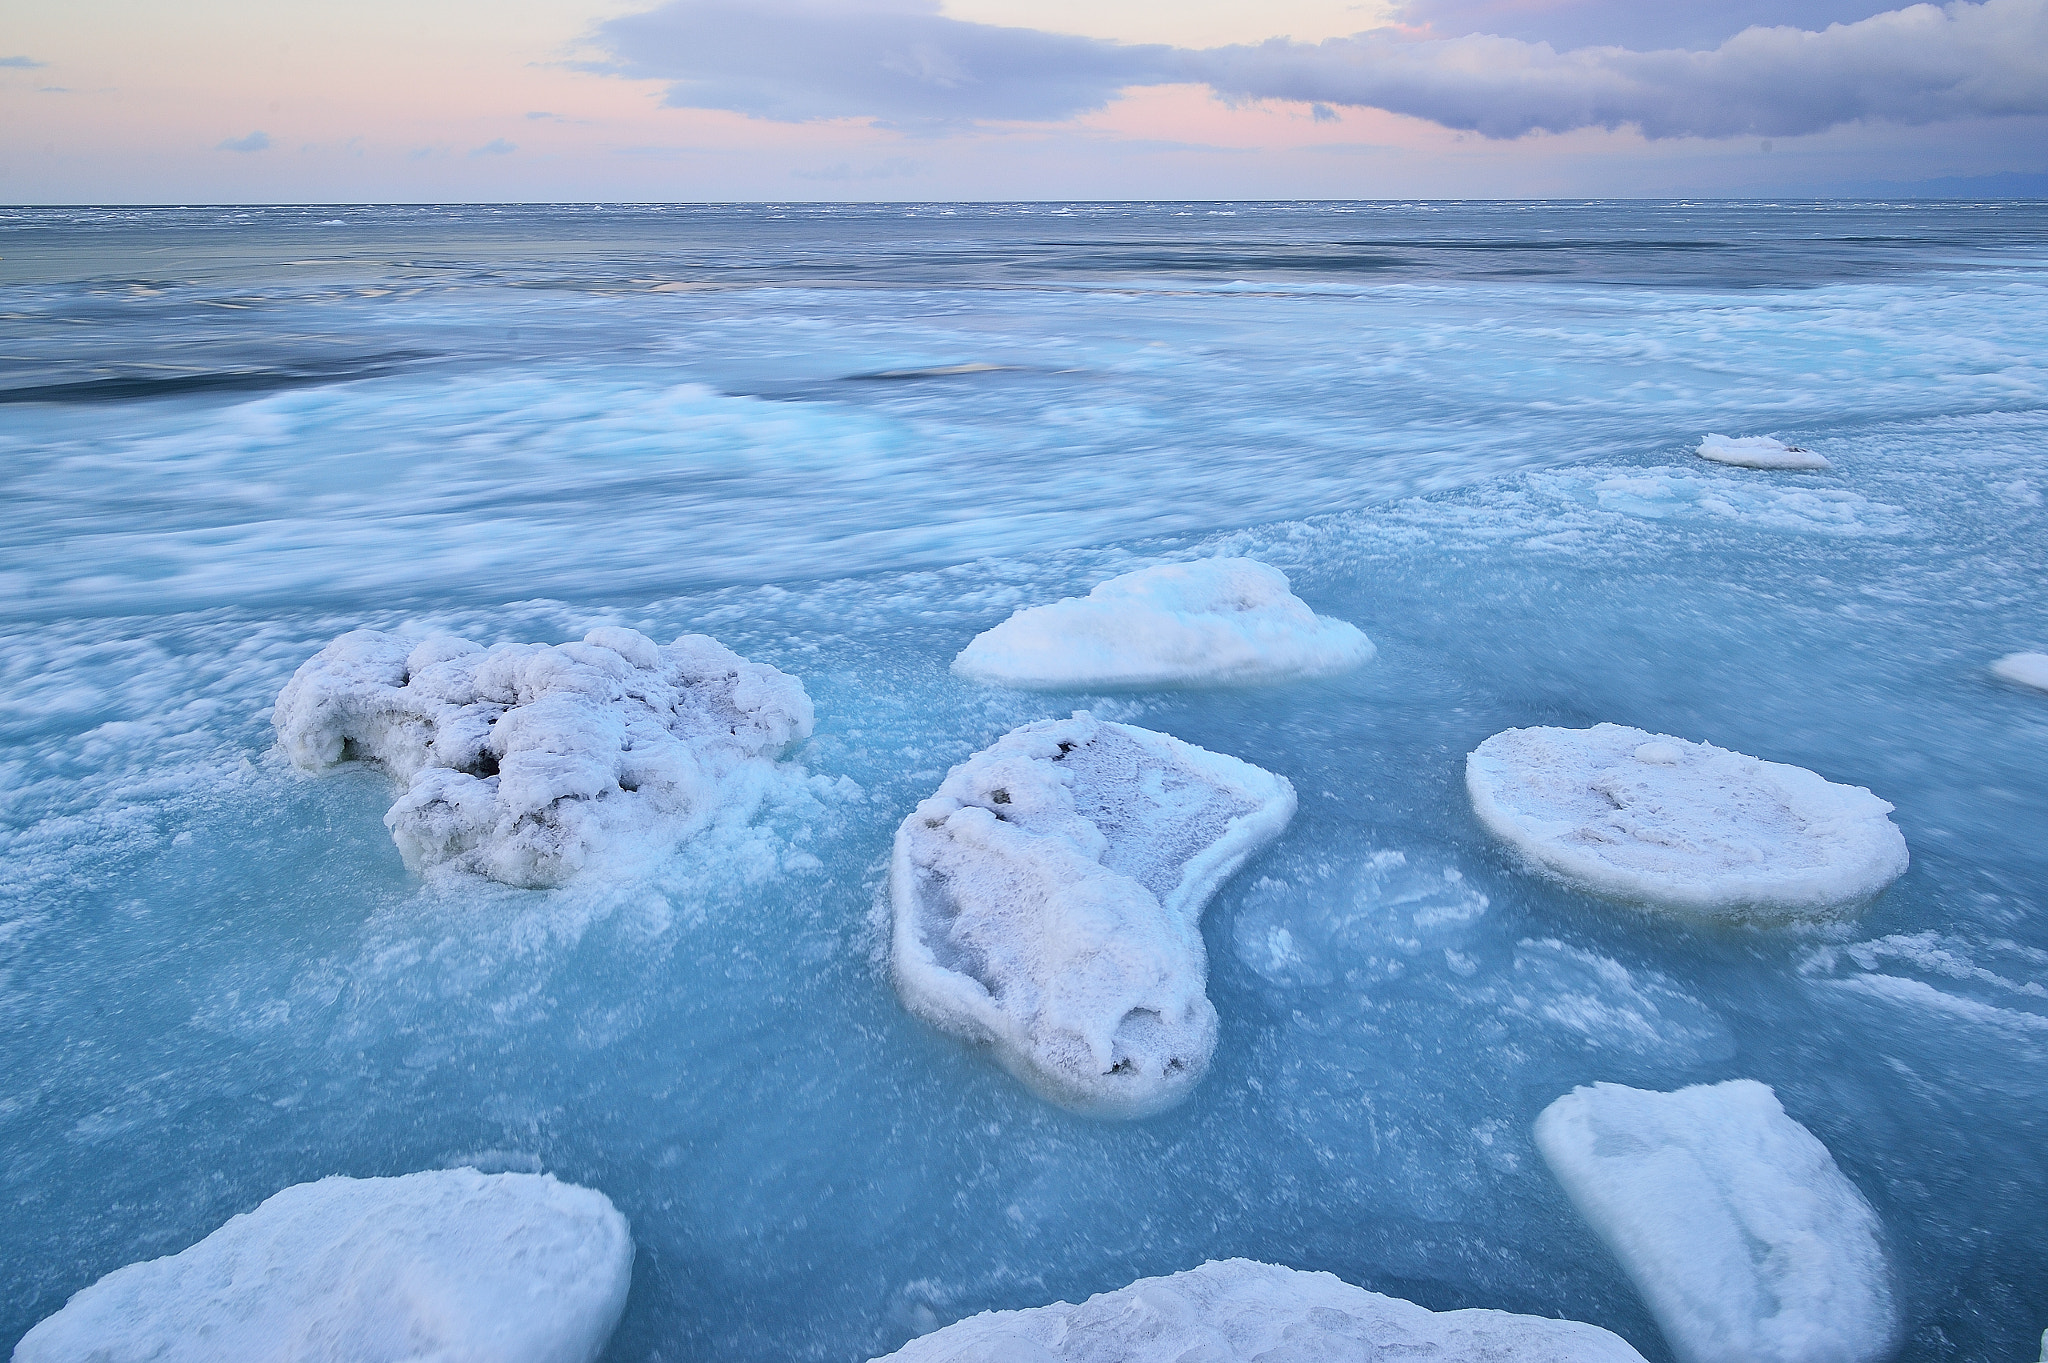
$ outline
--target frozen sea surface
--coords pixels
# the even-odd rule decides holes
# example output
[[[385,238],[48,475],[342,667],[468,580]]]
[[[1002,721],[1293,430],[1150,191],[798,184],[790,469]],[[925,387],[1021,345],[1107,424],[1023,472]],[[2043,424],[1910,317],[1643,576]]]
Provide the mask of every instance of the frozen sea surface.
[[[1576,1085],[1767,1082],[1879,1215],[1910,1359],[2031,1358],[2048,1318],[2048,699],[1990,675],[1998,657],[2048,648],[2048,210],[2034,205],[1596,205],[8,211],[0,217],[0,1028],[1,1348],[112,1268],[182,1249],[290,1183],[457,1165],[548,1173],[605,1192],[634,1227],[634,1288],[607,1360],[862,1359],[981,1309],[1034,1307],[1234,1255],[1320,1271],[1439,1310],[1478,1306],[1591,1321],[1668,1360],[1651,1317],[1535,1155],[1533,1117]],[[1137,1124],[1069,1116],[900,1008],[874,913],[895,825],[959,761],[1019,724],[1083,708],[1253,761],[1295,784],[1295,823],[1218,894],[1203,922],[1222,1036],[1208,1077],[1184,1106]],[[804,682],[819,722],[794,759],[822,777],[650,869],[539,891],[408,875],[380,820],[397,791],[371,769],[302,776],[274,746],[268,707],[296,666],[348,628],[562,642],[603,625],[707,634]],[[1591,901],[1521,871],[1469,812],[1463,754],[1505,727],[1608,721],[1709,742],[1869,788],[1896,806],[1912,869],[1847,926],[1704,930]],[[1224,692],[1032,694],[969,684],[947,669],[966,641],[1013,613],[1155,562],[1222,553],[1270,562],[1316,612],[1358,624],[1380,653],[1344,676]],[[1780,435],[1835,467],[1790,475],[1707,464],[1689,453],[1707,432]]]

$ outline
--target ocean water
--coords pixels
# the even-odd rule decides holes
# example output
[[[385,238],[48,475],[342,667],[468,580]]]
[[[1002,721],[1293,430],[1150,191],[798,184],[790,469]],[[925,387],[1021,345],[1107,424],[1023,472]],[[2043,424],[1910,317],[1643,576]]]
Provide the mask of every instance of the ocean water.
[[[1668,1360],[1654,1323],[1534,1153],[1530,1121],[1575,1084],[1763,1080],[1828,1147],[1883,1220],[1910,1359],[2030,1359],[2048,1317],[2048,700],[1987,675],[2002,653],[2048,649],[2048,204],[1681,203],[0,210],[0,1190],[0,1347],[108,1270],[183,1247],[288,1183],[452,1165],[543,1170],[603,1190],[630,1219],[638,1249],[632,1298],[607,1360],[862,1359],[971,1312],[1077,1297],[1232,1254],[1320,1270],[1439,1309],[1480,1305],[1598,1322]],[[1294,781],[1302,809],[1288,833],[1222,890],[1204,920],[1222,1043],[1193,1100],[1143,1123],[1099,1123],[1046,1106],[982,1056],[909,1018],[888,985],[874,913],[893,827],[957,762],[1015,724],[1084,707],[1251,760]],[[801,677],[820,714],[796,781],[750,825],[552,892],[409,876],[380,820],[395,790],[371,770],[302,776],[274,748],[267,709],[291,671],[337,633],[362,626],[556,642],[613,622],[665,637],[695,629]],[[1702,739],[1867,786],[1896,805],[1913,869],[1855,920],[1799,930],[1707,930],[1601,904],[1528,875],[1483,834],[1463,797],[1462,755],[1502,727],[1606,720]],[[1149,563],[1227,551],[1275,563],[1314,608],[1365,628],[1380,656],[1349,677],[1233,691],[1036,695],[972,686],[946,670],[962,644],[1012,611]],[[1706,432],[1779,435],[1828,455],[1833,472],[1793,475],[1711,466],[1688,452]]]

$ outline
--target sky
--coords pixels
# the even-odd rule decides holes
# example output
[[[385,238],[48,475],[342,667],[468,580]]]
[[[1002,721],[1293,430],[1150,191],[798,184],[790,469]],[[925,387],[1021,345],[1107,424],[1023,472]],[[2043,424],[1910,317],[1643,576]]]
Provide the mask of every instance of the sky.
[[[1923,182],[2048,173],[2048,0],[1986,0],[1901,8],[1876,0],[738,0],[96,0],[11,0],[0,22],[0,201],[16,203],[1587,197],[1862,193]]]

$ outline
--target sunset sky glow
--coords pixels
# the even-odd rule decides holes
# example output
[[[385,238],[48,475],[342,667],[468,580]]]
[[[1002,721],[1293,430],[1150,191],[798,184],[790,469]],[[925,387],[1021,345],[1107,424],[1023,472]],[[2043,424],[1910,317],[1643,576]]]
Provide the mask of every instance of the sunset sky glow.
[[[1609,0],[1294,0],[1257,6],[1213,0],[745,0],[354,0],[193,0],[175,7],[135,0],[17,6],[0,41],[0,197],[16,203],[1597,196],[1829,194],[1882,183],[2048,172],[2048,0],[2000,0],[1889,12],[1879,0],[1726,0],[1673,12]]]

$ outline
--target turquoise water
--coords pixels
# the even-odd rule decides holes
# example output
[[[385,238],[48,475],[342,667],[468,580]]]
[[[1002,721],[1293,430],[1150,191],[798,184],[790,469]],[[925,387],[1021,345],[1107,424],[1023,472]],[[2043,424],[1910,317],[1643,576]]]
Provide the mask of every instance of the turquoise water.
[[[967,1313],[1082,1295],[1233,1254],[1330,1272],[1437,1308],[1480,1305],[1593,1320],[1668,1358],[1644,1309],[1534,1155],[1529,1121],[1573,1085],[1762,1079],[1827,1146],[1884,1220],[1912,1359],[2029,1358],[2047,1321],[2048,699],[1991,680],[1992,659],[2048,641],[2048,207],[2010,204],[1591,204],[588,209],[10,210],[0,216],[0,585],[0,1178],[19,1213],[0,1230],[0,1344],[121,1263],[176,1250],[290,1182],[438,1167],[544,1168],[611,1196],[639,1244],[632,1301],[607,1359],[863,1358]],[[1294,781],[1303,806],[1288,834],[1222,890],[1204,922],[1223,1037],[1210,1076],[1187,1105],[1144,1123],[1107,1125],[1063,1114],[897,1006],[872,914],[893,826],[957,762],[1013,725],[1082,706],[1251,760]],[[272,747],[267,708],[294,667],[358,625],[556,642],[601,623],[706,633],[803,679],[820,719],[800,762],[829,778],[657,867],[544,893],[410,878],[380,821],[394,790],[371,771],[302,777]],[[1501,727],[1605,720],[1702,739],[1868,786],[1897,806],[1914,868],[1855,922],[1795,932],[1709,932],[1602,906],[1526,876],[1481,833],[1463,800],[1462,754]],[[1265,558],[1317,609],[1365,628],[1380,657],[1350,677],[1236,691],[1104,697],[988,691],[947,673],[954,652],[1008,612],[1160,559],[1223,551]],[[1687,452],[1706,433],[1777,433],[1834,460],[1834,472],[1791,476],[1705,465]]]

